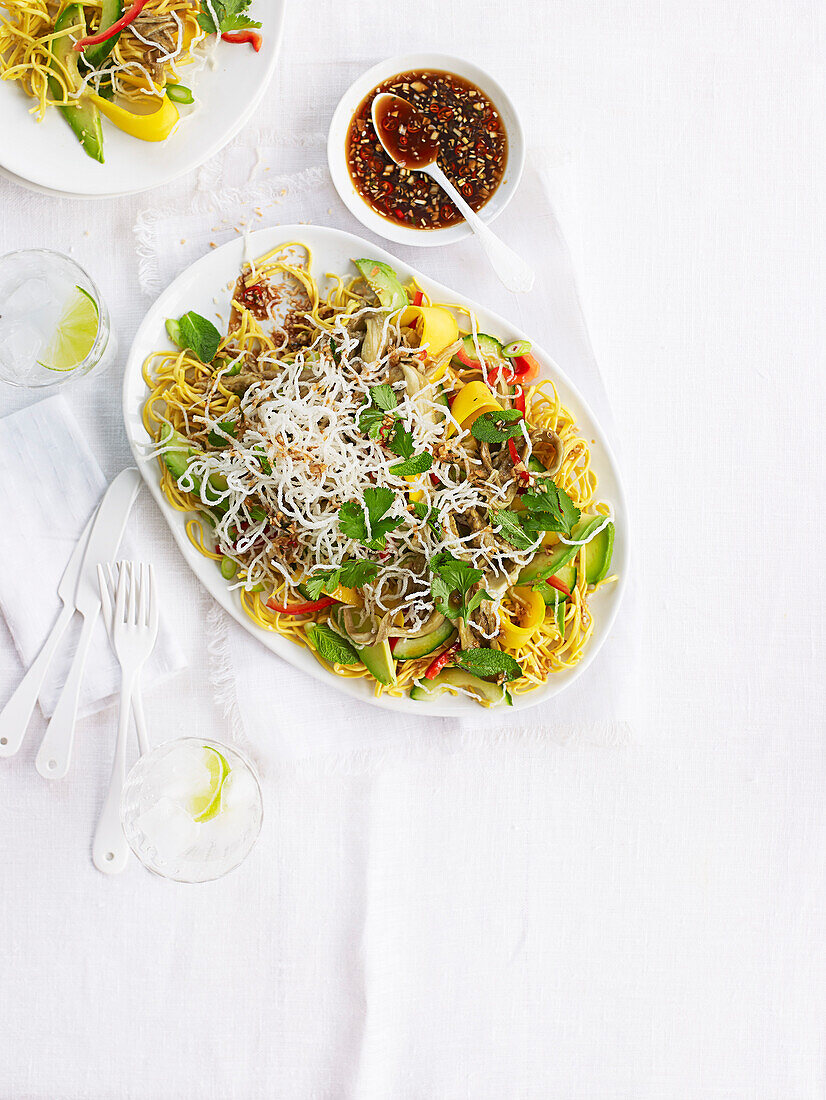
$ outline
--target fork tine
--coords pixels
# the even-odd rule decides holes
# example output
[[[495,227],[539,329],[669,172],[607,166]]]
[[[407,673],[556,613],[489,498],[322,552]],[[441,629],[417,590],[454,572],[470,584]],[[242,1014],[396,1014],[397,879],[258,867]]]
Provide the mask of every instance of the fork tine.
[[[129,586],[129,600],[127,618],[126,622],[133,626],[137,621],[137,590],[138,586],[137,571],[133,562],[128,563],[130,585]]]
[[[126,590],[127,578],[127,572],[126,563],[122,562],[119,565],[119,573],[117,591],[115,617],[115,622],[122,623],[125,621],[127,592]]]
[[[149,624],[153,633],[157,635],[159,615],[159,601],[154,570],[154,566],[150,563],[148,567],[149,609]]]
[[[147,625],[148,621],[150,591],[149,586],[148,570],[146,564],[141,563],[139,567],[140,584],[139,595],[139,617],[138,621],[141,626]]]

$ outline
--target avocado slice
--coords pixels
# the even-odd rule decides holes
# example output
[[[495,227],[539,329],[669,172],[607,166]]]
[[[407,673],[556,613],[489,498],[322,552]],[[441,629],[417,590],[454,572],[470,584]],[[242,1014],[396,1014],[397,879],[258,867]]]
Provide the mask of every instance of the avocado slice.
[[[354,264],[378,298],[381,305],[386,308],[393,310],[405,309],[409,304],[408,296],[393,269],[383,262],[364,258],[353,260]]]
[[[77,105],[59,107],[87,154],[100,163],[104,163],[102,126],[98,109],[92,102],[79,99]],[[74,50],[72,37],[67,34],[52,41],[51,50],[53,56],[66,70],[71,90],[78,90],[82,83],[78,68],[79,54]],[[86,25],[82,4],[73,3],[66,8],[55,23],[54,32],[58,33],[71,27],[79,25],[84,35]],[[53,77],[49,77],[49,87],[52,98],[61,98],[63,94],[61,84]]]
[[[584,549],[586,582],[590,585],[596,585],[605,578],[610,567],[614,542],[615,528],[613,523],[608,523]]]
[[[360,659],[378,682],[386,686],[394,684],[396,680],[396,663],[387,640],[380,644],[363,646],[356,643],[346,632],[341,615],[341,608],[336,608],[333,617],[334,622],[339,631],[354,647]]]
[[[529,584],[556,574],[563,566],[568,564],[580,548],[579,546],[570,546],[561,542],[548,551],[540,551],[520,572],[518,580],[519,585]],[[606,519],[601,515],[583,515],[571,532],[571,539],[580,541],[588,537],[591,531]]]

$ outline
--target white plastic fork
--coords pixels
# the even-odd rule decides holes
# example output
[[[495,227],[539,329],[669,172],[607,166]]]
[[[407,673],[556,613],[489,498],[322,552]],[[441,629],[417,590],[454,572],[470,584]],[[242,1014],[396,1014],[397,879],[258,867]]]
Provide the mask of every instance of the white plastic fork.
[[[114,610],[120,565],[108,563],[104,566],[98,564],[98,574],[100,589],[102,616],[110,642],[113,644],[113,628]],[[139,675],[135,683],[132,699],[132,708],[137,734],[140,754],[143,755],[150,750],[150,746],[143,707]]]
[[[122,681],[118,732],[110,784],[93,840],[93,861],[98,870],[110,874],[120,872],[126,867],[130,851],[121,826],[120,803],[126,776],[126,748],[132,697],[139,672],[154,647],[158,630],[158,610],[153,569],[151,565],[124,562],[120,564],[115,607],[112,622],[112,642],[122,668]],[[99,579],[102,588],[107,586],[106,576],[99,566]]]

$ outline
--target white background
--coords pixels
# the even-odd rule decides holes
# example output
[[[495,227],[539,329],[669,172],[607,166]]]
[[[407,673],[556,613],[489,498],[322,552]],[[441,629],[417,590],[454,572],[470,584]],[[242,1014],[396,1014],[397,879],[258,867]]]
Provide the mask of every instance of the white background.
[[[290,10],[280,69],[258,122],[296,139],[322,131],[347,83],[381,57],[428,47],[464,55],[493,72],[521,109],[529,147],[547,152],[554,205],[573,252],[581,296],[622,439],[641,593],[646,709],[631,746],[616,748],[526,740],[475,746],[486,780],[465,766],[465,746],[358,762],[273,769],[266,779],[266,833],[247,866],[225,882],[189,891],[151,879],[136,867],[114,884],[93,872],[87,847],[107,779],[112,714],[83,723],[74,773],[63,785],[45,785],[32,769],[36,736],[4,767],[0,818],[0,1095],[10,1098],[345,1097],[817,1098],[826,1091],[826,928],[824,755],[823,460],[826,224],[823,8],[812,2],[653,3],[579,0],[524,4],[317,0]],[[153,196],[107,202],[44,201],[0,180],[0,251],[37,244],[72,250],[105,289],[124,350],[147,304],[138,291],[131,225]],[[78,387],[71,400],[108,475],[127,463],[113,379]],[[216,730],[196,664],[186,683],[192,725]],[[204,645],[195,613],[185,632],[196,651]],[[29,399],[3,389],[0,413]],[[154,722],[171,717],[155,699]]]

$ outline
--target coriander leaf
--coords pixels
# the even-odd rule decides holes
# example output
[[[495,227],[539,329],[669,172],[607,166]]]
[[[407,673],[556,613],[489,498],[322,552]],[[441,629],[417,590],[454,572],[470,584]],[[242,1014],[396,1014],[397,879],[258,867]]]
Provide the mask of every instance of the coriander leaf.
[[[331,664],[360,664],[361,661],[354,647],[326,624],[313,624],[307,628],[307,636],[313,646],[322,658]]]
[[[483,572],[445,552],[434,556],[430,564],[432,574],[431,583],[431,592],[437,609],[445,616],[454,620],[458,618],[467,619],[470,613],[485,599],[490,600],[490,595],[483,589],[476,592],[468,601],[467,594],[483,577]],[[457,594],[459,599],[457,604],[454,599]]]
[[[397,398],[391,386],[387,384],[381,384],[371,388],[358,419],[359,428],[374,439],[379,439],[383,430],[386,417],[397,405]],[[395,421],[391,421],[388,426],[395,426]]]
[[[303,582],[303,586],[310,601],[318,601],[328,589],[328,583],[334,573],[334,570],[329,570],[324,573],[318,572]],[[337,587],[333,584],[333,590]]]
[[[412,434],[401,422],[397,420],[394,431],[387,444],[390,450],[404,459],[408,459],[412,458],[414,449]]]
[[[500,443],[522,435],[522,429],[519,422],[523,420],[523,415],[518,409],[504,409],[481,414],[471,426],[471,434],[480,441],[490,443]]]
[[[342,354],[337,345],[335,341],[331,337],[330,342],[330,346],[332,357],[336,365],[340,365],[341,359]]]
[[[536,538],[525,531],[516,512],[509,509],[492,509],[490,513],[491,519],[494,525],[498,525],[501,529],[499,533],[504,540],[519,550],[529,549],[535,544]]]
[[[339,527],[343,535],[354,539],[371,549],[382,550],[386,547],[385,536],[403,523],[402,519],[383,518],[392,505],[394,498],[393,491],[386,487],[366,488],[364,495],[364,506],[355,502],[344,503],[339,510]],[[365,518],[365,506],[368,511]]]
[[[580,520],[581,512],[573,503],[570,497],[552,481],[542,479],[542,489],[528,491],[522,495],[521,500],[530,515],[522,522],[525,529],[557,531],[570,535],[571,528]]]
[[[217,329],[209,320],[190,310],[176,321],[172,319],[167,320],[166,329],[169,336],[179,347],[189,349],[205,364],[210,363],[216,355],[221,338]]]
[[[501,682],[507,682],[517,679],[523,675],[522,668],[513,656],[502,651],[488,648],[471,648],[458,651],[455,657],[455,663],[467,671],[481,678],[489,678],[494,677]]]
[[[395,464],[389,468],[389,472],[397,476],[401,476],[405,477],[412,476],[426,472],[432,467],[433,461],[431,454],[421,453],[409,459]]]
[[[370,392],[372,403],[385,411],[389,411],[397,407],[398,401],[397,397],[391,385],[387,384],[380,384],[375,386],[371,387]]]
[[[245,14],[252,0],[208,0],[204,5],[204,10],[198,16],[198,23],[207,34],[214,34],[252,27],[257,28],[261,26],[260,22],[255,22]]]

